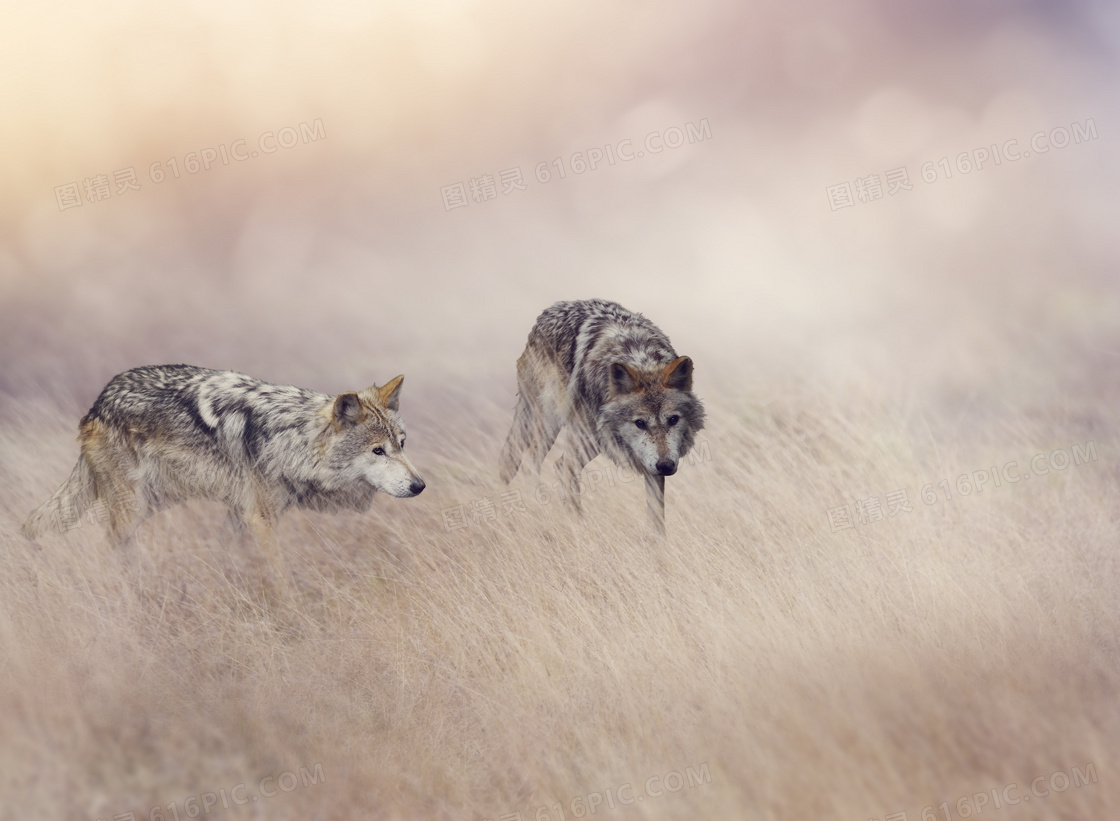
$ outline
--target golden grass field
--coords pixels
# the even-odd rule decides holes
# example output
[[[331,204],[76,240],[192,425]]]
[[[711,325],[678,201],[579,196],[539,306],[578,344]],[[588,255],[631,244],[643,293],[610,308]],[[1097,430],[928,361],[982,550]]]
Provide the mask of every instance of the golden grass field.
[[[711,395],[704,451],[668,482],[668,539],[660,544],[646,531],[639,483],[588,488],[582,521],[534,495],[535,483],[517,477],[524,511],[503,511],[493,458],[506,417],[499,409],[416,413],[409,436],[430,489],[414,501],[379,497],[369,515],[287,515],[279,532],[289,589],[267,590],[268,563],[251,542],[229,544],[221,507],[200,502],[160,514],[141,528],[133,557],[113,549],[91,521],[33,548],[14,532],[18,522],[71,468],[73,419],[49,409],[22,414],[5,425],[3,594],[0,598],[5,812],[11,818],[145,817],[209,792],[213,815],[232,788],[248,803],[216,818],[495,818],[510,813],[574,817],[597,792],[606,818],[871,818],[987,794],[987,818],[1105,819],[1117,806],[1117,606],[1115,416],[1100,408],[1081,413],[1066,400],[942,436],[942,418],[849,393],[845,400],[786,385],[779,400]],[[1008,485],[923,504],[920,486],[1015,460],[1021,475],[1032,457],[1077,443],[1090,461]],[[1039,777],[1075,768],[1089,780],[995,813],[991,790],[1015,800]],[[833,533],[826,510],[874,494],[882,501],[883,519]],[[485,498],[495,502],[495,519],[449,530],[441,510]],[[439,453],[423,439],[438,422],[475,441],[478,453]],[[888,516],[885,493],[905,487],[912,510]],[[288,772],[288,793],[261,779]],[[621,785],[632,806],[605,804]]]
[[[6,10],[0,30],[0,512],[0,821],[246,819],[685,819],[937,821],[1120,818],[1119,301],[1117,240],[1120,18],[1113,0],[947,2],[702,0],[698,3],[475,0],[70,4],[50,0]],[[221,507],[199,500],[159,514],[139,528],[132,550],[113,548],[95,520],[29,544],[18,527],[74,467],[78,422],[110,377],[133,366],[183,361],[335,394],[406,374],[401,403],[411,458],[428,484],[418,499],[377,498],[367,515],[287,514],[273,555],[228,532]],[[621,483],[602,457],[589,466],[583,518],[538,499],[536,476],[515,477],[520,509],[506,509],[496,463],[515,405],[515,364],[537,313],[558,299],[608,298],[649,316],[696,365],[695,386],[709,413],[701,448],[667,483],[667,540],[651,537],[639,482]],[[635,158],[588,167],[591,152],[628,141]],[[525,188],[502,191],[502,172],[517,168]],[[912,187],[889,192],[888,174],[902,167]],[[842,505],[855,526],[834,529]],[[904,489],[909,511],[888,506]]]

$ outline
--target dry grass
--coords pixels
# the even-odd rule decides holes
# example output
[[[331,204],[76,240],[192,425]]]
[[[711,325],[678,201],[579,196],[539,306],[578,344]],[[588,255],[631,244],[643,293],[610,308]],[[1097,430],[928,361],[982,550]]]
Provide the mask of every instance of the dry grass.
[[[221,532],[222,510],[200,502],[161,514],[142,528],[135,557],[121,556],[89,524],[30,549],[15,533],[20,517],[66,475],[75,447],[65,434],[74,421],[46,410],[5,429],[3,592],[0,604],[2,781],[6,818],[90,818],[149,809],[243,783],[255,795],[261,778],[320,764],[326,780],[227,811],[230,818],[491,818],[564,802],[630,783],[640,795],[648,778],[708,766],[712,781],[602,812],[617,818],[868,818],[921,808],[1030,779],[1092,763],[1100,781],[1015,806],[996,818],[1105,818],[1116,806],[1117,589],[1115,459],[1109,442],[1096,440],[1097,461],[930,507],[918,498],[921,485],[992,465],[1091,440],[1084,416],[1053,413],[1043,424],[1021,416],[939,442],[936,417],[849,397],[844,404],[809,391],[787,391],[784,401],[761,405],[710,397],[709,460],[685,466],[669,484],[669,541],[659,545],[645,532],[639,483],[590,492],[582,522],[534,499],[533,483],[518,477],[525,510],[504,516],[493,463],[424,453],[430,492],[410,502],[379,498],[369,516],[289,515],[280,534],[292,585],[284,596],[264,588],[264,561],[251,544],[229,544]],[[828,507],[905,486],[914,510],[836,534],[828,526]],[[495,500],[498,520],[448,532],[440,509],[485,497]],[[463,431],[503,426],[498,410],[465,419],[454,422]],[[475,444],[496,454],[498,437]]]
[[[1115,1],[966,3],[800,2],[629,3],[396,0],[385,3],[43,3],[6,8],[0,37],[0,397],[0,819],[189,819],[188,797],[218,796],[206,817],[520,819],[570,821],[601,793],[594,818],[892,821],[958,821],[957,799],[987,793],[982,820],[1120,818],[1120,569],[1117,565],[1120,317],[1116,128],[1120,30]],[[288,515],[275,557],[223,534],[224,510],[199,502],[155,516],[123,555],[90,525],[28,545],[17,526],[72,470],[77,422],[110,376],[133,366],[172,362],[226,368],[334,394],[406,373],[402,402],[412,457],[429,486],[417,500],[378,499],[367,516]],[[518,476],[525,511],[503,516],[495,462],[513,411],[515,362],[536,314],[556,299],[609,298],[650,316],[696,364],[711,456],[668,480],[668,540],[650,540],[638,483],[595,489],[581,521],[535,500],[533,480]],[[1096,461],[926,506],[921,486],[1092,440]],[[191,174],[195,154],[321,122],[324,138]],[[593,148],[703,123],[711,138],[574,173]],[[827,510],[903,488],[913,510],[834,533]],[[913,187],[833,211],[828,188],[905,167]],[[132,168],[142,188],[60,211],[57,188]],[[520,168],[526,188],[445,211],[444,187]],[[1032,779],[1091,765],[1097,781],[998,809],[992,794],[1028,796]],[[441,511],[489,496],[497,520],[449,532]],[[1024,158],[963,173],[959,156],[1016,139]],[[1092,123],[1093,138],[1025,157],[1033,134]],[[266,798],[260,781],[289,772],[295,788]],[[266,585],[279,564],[291,583]],[[643,800],[618,805],[624,784]],[[157,184],[150,170],[184,168]]]

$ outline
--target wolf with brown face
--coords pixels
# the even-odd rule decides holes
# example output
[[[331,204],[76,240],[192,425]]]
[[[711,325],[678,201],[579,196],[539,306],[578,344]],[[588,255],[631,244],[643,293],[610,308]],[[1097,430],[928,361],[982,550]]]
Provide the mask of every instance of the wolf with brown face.
[[[526,450],[533,469],[537,472],[564,425],[569,428],[569,444],[556,465],[566,496],[579,509],[578,478],[584,466],[602,451],[618,465],[638,471],[645,479],[648,509],[655,529],[664,534],[664,480],[676,472],[680,459],[687,454],[704,422],[704,409],[692,390],[693,363],[689,357],[677,355],[665,334],[648,319],[613,302],[594,300],[558,302],[540,314],[528,338],[528,343],[517,364],[518,398],[514,419],[501,456],[501,478],[507,484],[518,471]]]
[[[27,519],[21,530],[32,540],[49,528],[64,530],[100,499],[107,511],[110,535],[118,542],[128,541],[137,524],[155,512],[193,497],[227,504],[235,522],[249,528],[259,542],[272,542],[275,519],[291,506],[322,511],[347,509],[365,512],[377,490],[402,498],[417,496],[426,486],[404,453],[405,429],[398,411],[402,376],[364,390],[331,396],[295,387],[269,384],[239,373],[182,365],[140,367],[118,375],[108,383],[79,425],[80,457],[69,479]]]

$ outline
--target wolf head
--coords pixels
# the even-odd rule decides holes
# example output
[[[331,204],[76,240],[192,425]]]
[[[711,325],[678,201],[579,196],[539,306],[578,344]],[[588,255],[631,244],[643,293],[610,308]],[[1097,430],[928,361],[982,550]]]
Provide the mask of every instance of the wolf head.
[[[376,490],[401,498],[414,497],[424,490],[426,485],[404,453],[405,433],[403,421],[398,413],[400,388],[404,380],[401,374],[379,388],[375,385],[358,392],[343,393],[335,397],[329,409],[332,427],[329,462],[334,469],[343,471],[350,479],[362,479]]]
[[[657,370],[638,369],[621,362],[615,362],[610,366],[607,398],[600,410],[597,422],[600,441],[607,445],[608,453],[622,463],[628,462],[652,475],[668,476],[675,473],[680,460],[692,447],[695,434],[704,425],[704,412],[701,404],[691,391],[693,366],[691,358],[680,356]]]

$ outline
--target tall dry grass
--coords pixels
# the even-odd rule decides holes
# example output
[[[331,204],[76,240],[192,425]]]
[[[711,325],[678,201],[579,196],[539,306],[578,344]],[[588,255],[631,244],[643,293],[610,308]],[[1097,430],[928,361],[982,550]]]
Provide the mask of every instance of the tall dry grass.
[[[0,794],[9,818],[106,818],[132,810],[142,819],[213,791],[211,815],[233,818],[491,818],[585,810],[589,795],[607,818],[879,818],[904,809],[912,820],[927,806],[987,792],[986,817],[1102,819],[1117,808],[1117,596],[1115,447],[1101,431],[1116,423],[1110,412],[1066,413],[1057,402],[1045,422],[1022,412],[976,423],[850,392],[844,399],[786,385],[777,401],[709,395],[710,426],[701,437],[711,449],[668,482],[668,540],[659,544],[645,528],[640,484],[600,483],[586,493],[582,519],[537,498],[531,477],[517,477],[523,509],[505,514],[491,454],[507,419],[501,407],[429,409],[410,437],[431,489],[414,501],[379,498],[369,515],[288,515],[280,531],[287,592],[268,588],[267,556],[222,532],[223,511],[201,502],[163,513],[141,527],[133,554],[114,550],[91,522],[33,548],[15,533],[20,518],[65,476],[74,456],[73,419],[45,408],[4,428]],[[1094,441],[1097,460],[949,501],[923,504],[920,486],[1015,459],[1022,473],[1032,455]],[[1090,766],[1097,780],[996,811],[991,793],[1023,796],[1033,778]],[[826,510],[874,494],[883,502],[884,520],[833,533]],[[432,450],[421,432],[437,420],[475,448]],[[912,510],[887,517],[885,493],[906,488]],[[487,497],[496,505],[494,521],[472,522],[470,504]],[[220,794],[240,783],[246,804],[222,811]],[[450,529],[442,511],[463,504],[467,527]],[[288,772],[288,793],[261,779]],[[295,780],[321,763],[321,783]]]

